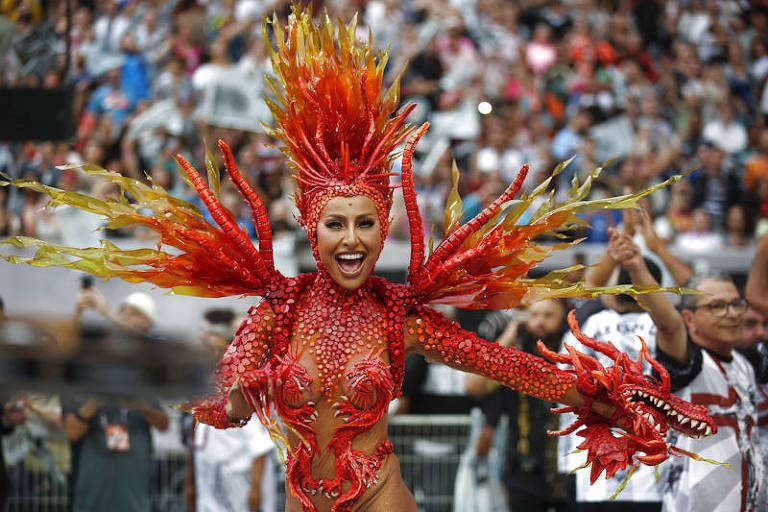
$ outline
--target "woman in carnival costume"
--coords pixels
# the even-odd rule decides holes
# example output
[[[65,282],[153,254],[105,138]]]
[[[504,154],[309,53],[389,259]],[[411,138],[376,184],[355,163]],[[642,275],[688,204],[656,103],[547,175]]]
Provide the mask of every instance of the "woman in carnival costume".
[[[68,204],[106,216],[109,228],[139,224],[159,232],[159,248],[124,251],[106,241],[99,248],[75,249],[17,236],[5,242],[23,247],[40,247],[32,258],[5,256],[8,261],[76,268],[99,276],[151,282],[179,293],[201,296],[260,295],[264,300],[251,310],[215,371],[216,393],[183,406],[200,421],[222,429],[243,424],[255,413],[284,451],[288,511],[417,510],[414,499],[402,480],[392,443],[387,439],[387,406],[400,392],[405,356],[415,352],[465,371],[481,374],[532,396],[566,405],[556,412],[576,412],[578,420],[559,434],[580,431],[594,478],[640,463],[653,465],[680,451],[664,442],[669,426],[694,435],[683,423],[704,422],[717,431],[705,409],[671,396],[667,372],[644,350],[644,357],[661,375],[655,379],[642,375],[642,359],[633,362],[610,345],[582,336],[571,316],[571,327],[582,342],[608,355],[616,364],[607,368],[570,347],[568,357],[541,350],[553,362],[570,364],[571,370],[562,370],[542,358],[484,341],[430,308],[427,304],[448,304],[463,308],[510,308],[550,297],[586,297],[605,292],[640,293],[633,288],[590,289],[561,280],[571,268],[533,280],[525,275],[552,251],[571,245],[540,246],[533,238],[578,224],[577,214],[602,208],[636,207],[637,200],[659,187],[631,195],[595,201],[584,201],[597,169],[581,184],[574,182],[567,202],[555,204],[548,198],[526,226],[515,222],[548,187],[549,179],[526,197],[512,201],[527,174],[527,167],[498,199],[465,225],[460,225],[461,205],[455,181],[446,212],[446,237],[427,257],[412,177],[412,153],[428,125],[413,129],[403,124],[412,107],[399,109],[399,83],[382,92],[382,78],[388,55],[356,39],[354,23],[336,27],[328,20],[313,22],[309,13],[295,6],[285,29],[272,18],[276,46],[270,50],[275,80],[267,79],[277,102],[268,101],[276,123],[269,133],[281,141],[298,185],[295,199],[317,263],[317,271],[287,278],[274,269],[270,226],[263,203],[238,172],[228,146],[220,140],[226,171],[252,210],[259,240],[257,250],[218,201],[218,170],[208,154],[209,188],[194,168],[179,155],[176,159],[219,227],[210,226],[196,207],[169,195],[163,190],[93,166],[81,166],[85,172],[115,182],[135,201],[90,198],[25,180],[12,180],[12,184],[52,195],[51,205]],[[411,231],[411,255],[407,284],[394,284],[372,274],[387,234],[393,192],[389,179],[393,152],[403,141],[402,186]],[[182,251],[163,252],[163,244]]]

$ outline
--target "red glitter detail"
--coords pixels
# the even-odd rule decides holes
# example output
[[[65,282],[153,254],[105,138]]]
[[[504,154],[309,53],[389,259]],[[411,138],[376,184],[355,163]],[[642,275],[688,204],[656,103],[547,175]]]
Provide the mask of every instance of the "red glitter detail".
[[[406,332],[422,346],[427,355],[452,367],[465,371],[482,374],[511,388],[544,400],[556,402],[560,400],[567,389],[575,384],[576,379],[570,373],[560,370],[540,357],[483,340],[431,308],[418,307],[414,316],[409,317],[406,323]]]

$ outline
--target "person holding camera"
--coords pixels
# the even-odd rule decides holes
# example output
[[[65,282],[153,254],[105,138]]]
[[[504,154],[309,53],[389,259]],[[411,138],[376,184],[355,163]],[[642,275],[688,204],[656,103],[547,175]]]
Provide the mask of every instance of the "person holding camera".
[[[138,400],[133,397],[113,395],[91,397],[64,405],[64,428],[72,450],[72,468],[71,495],[73,512],[150,512],[150,480],[152,472],[152,446],[151,427],[163,431],[168,429],[168,417],[156,400]],[[122,329],[140,336],[147,335],[155,323],[156,309],[154,301],[148,294],[141,292],[132,293],[125,298],[116,312],[110,309],[104,295],[84,280],[82,289],[78,293],[74,321],[79,324],[81,312],[91,308]]]
[[[82,314],[87,308],[95,311],[120,328],[138,334],[148,334],[155,324],[157,307],[154,300],[149,294],[142,292],[133,292],[125,298],[116,312],[110,309],[107,300],[101,292],[92,286],[91,276],[85,276],[82,283],[82,287],[77,296],[74,320],[78,325]]]

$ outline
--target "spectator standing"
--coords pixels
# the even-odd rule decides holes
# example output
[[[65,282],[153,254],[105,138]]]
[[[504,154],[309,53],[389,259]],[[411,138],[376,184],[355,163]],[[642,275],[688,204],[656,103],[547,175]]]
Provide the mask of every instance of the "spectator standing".
[[[679,234],[676,241],[676,245],[682,250],[693,253],[706,253],[723,247],[723,238],[722,234],[717,232],[713,229],[708,212],[702,208],[697,208],[692,212],[690,229]]]
[[[758,433],[760,440],[760,448],[763,461],[768,461],[768,234],[764,234],[758,242],[754,260],[750,269],[745,293],[750,305],[745,316],[745,330],[742,343],[739,347],[747,358],[753,365],[758,383],[757,394]],[[768,484],[762,484],[760,503],[765,507],[768,503]]]
[[[747,133],[743,124],[735,119],[733,109],[730,100],[726,99],[721,102],[718,107],[718,116],[704,125],[703,136],[714,143],[716,147],[729,154],[739,153],[747,148]]]
[[[545,512],[552,509],[565,510],[565,492],[557,474],[557,439],[546,434],[547,430],[557,430],[557,420],[548,411],[555,405],[529,397],[503,387],[483,377],[469,376],[466,383],[468,394],[484,400],[485,425],[476,443],[476,450],[479,456],[487,456],[502,415],[509,415],[509,435],[504,456],[503,482],[507,490],[509,506],[513,510],[524,510],[530,512]],[[540,338],[550,350],[559,351],[561,340],[566,329],[564,303],[556,299],[549,299],[532,304],[524,311],[525,321],[520,320],[510,311],[491,312],[478,327],[478,335],[504,346],[513,346],[528,353],[539,354],[536,343]]]
[[[751,230],[747,223],[747,219],[744,207],[740,204],[734,204],[728,209],[726,220],[726,242],[729,247],[738,247],[743,248],[748,246],[750,240],[749,233]]]
[[[97,398],[91,398],[84,401],[68,404],[64,409],[64,424],[67,437],[72,444],[73,468],[73,483],[72,500],[74,512],[102,512],[106,510],[117,512],[146,512],[150,510],[150,481],[152,469],[152,449],[150,427],[163,431],[168,427],[167,417],[156,402],[145,403],[125,400],[101,400]]]
[[[552,32],[552,28],[544,22],[535,27],[533,34],[532,40],[525,45],[525,62],[536,75],[543,75],[557,60],[557,47],[551,42]]]
[[[709,215],[714,230],[720,232],[723,227],[727,210],[730,206],[739,202],[741,195],[739,179],[726,164],[724,152],[710,141],[706,141],[699,147],[698,156],[701,167],[690,176],[693,187],[693,194],[692,207],[697,208],[703,208]]]
[[[168,417],[155,400],[145,402],[129,399],[91,397],[80,401],[72,401],[64,406],[64,429],[72,450],[72,504],[74,512],[146,512],[150,510],[149,487],[152,469],[152,446],[150,426],[164,432],[168,427]],[[156,314],[155,303],[149,295],[139,292],[127,296],[116,313],[110,310],[104,297],[94,288],[87,287],[79,292],[75,315],[76,322],[85,308],[93,308],[119,327],[140,335],[146,335],[153,326]]]
[[[762,461],[768,461],[768,317],[750,305],[744,317],[744,334],[741,342],[736,347],[749,361],[753,367],[757,382],[757,404],[759,445]],[[761,490],[762,498],[758,501],[765,506],[768,506],[768,485],[762,485]]]
[[[101,4],[104,12],[96,18],[93,28],[96,43],[103,53],[119,53],[122,38],[127,33],[130,28],[131,22],[130,18],[122,14],[120,3],[116,0],[107,0]]]
[[[94,91],[86,107],[86,111],[80,121],[80,130],[83,135],[89,134],[98,123],[100,117],[105,116],[111,121],[112,133],[100,134],[108,139],[112,140],[134,110],[136,105],[130,91],[122,85],[122,72],[118,66],[106,71],[105,82]]]
[[[737,344],[736,349],[746,357],[752,365],[755,373],[757,384],[768,384],[768,318],[750,305],[744,315],[744,331],[741,341]]]
[[[272,512],[276,511],[276,470],[273,463],[274,445],[267,432],[260,422],[253,420],[242,428],[219,430],[204,424],[195,425],[185,484],[187,505],[190,511],[203,512],[243,512],[247,511]],[[206,311],[202,335],[203,343],[218,360],[234,337],[235,329],[235,316],[233,310],[218,310]]]
[[[665,325],[670,308],[646,296],[639,302],[628,296],[620,295],[614,298],[605,296],[600,300],[588,301],[576,310],[576,318],[584,334],[601,341],[609,341],[632,359],[636,359],[641,349],[639,338],[643,339],[652,351],[656,345],[657,336],[665,334],[659,332],[659,325]],[[619,471],[610,479],[600,479],[591,486],[588,472],[580,471],[575,474],[574,511],[657,511],[661,509],[662,494],[652,468],[642,465],[628,481],[626,486],[614,501],[609,501],[627,474],[628,469]],[[616,266],[621,265],[618,284],[649,285],[661,281],[661,272],[657,265],[641,257],[639,248],[628,235],[611,227],[606,254],[599,263],[588,271],[586,281],[591,285],[602,285]],[[567,473],[583,463],[583,455],[573,453],[581,440],[573,434],[559,439],[558,449],[560,456],[558,460],[561,473]],[[603,365],[613,364],[603,355],[586,349],[578,344],[572,333],[566,332],[563,343],[574,346],[598,359]],[[569,425],[567,418],[561,420],[561,425]]]
[[[19,393],[14,402],[15,407],[20,407],[26,420],[4,439],[6,462],[11,466],[19,465],[21,481],[34,481],[48,477],[65,482],[64,473],[69,471],[69,446],[63,434],[63,424],[61,404],[58,396],[38,393]]]
[[[763,462],[756,450],[757,436],[755,426],[757,422],[755,374],[747,359],[734,349],[742,339],[744,315],[747,305],[730,278],[722,273],[695,274],[686,284],[686,288],[697,290],[699,294],[682,296],[681,315],[687,329],[659,343],[657,359],[669,370],[673,393],[683,399],[705,406],[719,427],[717,434],[701,439],[694,439],[672,433],[668,438],[670,443],[708,459],[730,464],[734,470],[725,470],[716,465],[698,464],[686,457],[673,458],[661,467],[664,490],[663,511],[694,510],[730,511],[756,510],[759,487],[765,482],[762,469]]]
[[[149,62],[153,67],[159,63],[166,57],[170,51],[170,40],[168,37],[167,25],[160,23],[160,18],[157,7],[148,6],[144,12],[142,20],[135,29],[135,37],[138,50],[143,53]]]
[[[761,178],[768,178],[768,128],[763,128],[758,137],[758,143],[757,150],[748,157],[744,165],[744,190],[752,190],[756,185],[757,180]]]
[[[552,156],[558,161],[566,160],[577,153],[583,142],[583,137],[591,123],[589,114],[585,110],[581,110],[569,118],[567,124],[557,133],[552,141],[551,150]],[[558,179],[558,187],[562,190],[567,190],[571,179],[576,171],[582,168],[581,162],[575,159],[560,175]]]
[[[123,37],[121,44],[121,49],[123,57],[123,63],[121,69],[121,88],[131,99],[134,104],[138,104],[142,100],[148,99],[150,95],[150,70],[148,61],[137,45],[136,38],[132,33],[126,33]]]
[[[14,428],[26,420],[26,416],[24,412],[24,406],[15,400],[4,403],[2,408],[0,408],[0,436],[5,436],[13,432]],[[9,492],[9,482],[3,454],[2,442],[0,444],[0,509],[4,510],[6,499]]]

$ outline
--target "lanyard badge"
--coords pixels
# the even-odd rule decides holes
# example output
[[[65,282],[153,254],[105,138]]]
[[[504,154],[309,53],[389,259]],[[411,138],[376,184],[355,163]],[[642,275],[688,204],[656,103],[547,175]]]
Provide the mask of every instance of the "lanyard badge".
[[[116,452],[126,452],[130,450],[130,444],[129,433],[127,427],[127,409],[121,409],[121,416],[122,424],[108,424],[106,415],[103,411],[100,415],[101,424],[104,430],[106,446],[108,450]]]

